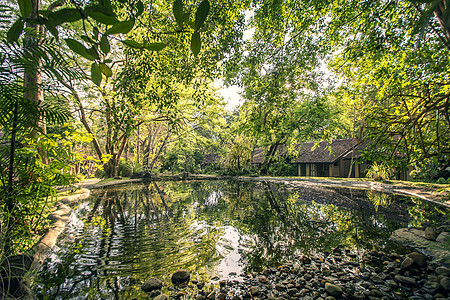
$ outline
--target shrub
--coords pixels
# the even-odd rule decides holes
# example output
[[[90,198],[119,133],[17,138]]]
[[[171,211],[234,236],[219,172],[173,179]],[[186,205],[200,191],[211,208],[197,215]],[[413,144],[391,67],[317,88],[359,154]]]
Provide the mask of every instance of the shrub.
[[[134,163],[130,161],[121,160],[118,167],[117,174],[120,176],[125,177],[129,177],[133,174],[134,168]]]
[[[440,177],[436,182],[436,183],[441,184],[446,184],[447,182],[447,180],[442,177]]]
[[[382,163],[379,164],[376,162],[370,166],[367,172],[366,177],[366,178],[371,179],[376,181],[389,180],[392,174],[392,171],[389,166],[386,165]]]

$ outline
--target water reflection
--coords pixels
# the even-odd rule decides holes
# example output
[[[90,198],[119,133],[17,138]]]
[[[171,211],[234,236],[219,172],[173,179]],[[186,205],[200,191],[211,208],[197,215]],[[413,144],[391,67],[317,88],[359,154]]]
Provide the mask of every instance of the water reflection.
[[[428,204],[421,202],[420,206],[409,198],[391,199],[389,205],[382,205],[381,201],[367,198],[365,191],[323,188],[299,187],[289,189],[279,184],[231,181],[181,183],[177,182],[154,182],[144,185],[131,185],[116,189],[109,189],[93,194],[89,202],[79,206],[80,219],[74,218],[59,245],[59,250],[46,262],[38,280],[37,291],[40,298],[75,299],[89,298],[120,299],[140,297],[139,285],[149,277],[154,276],[169,281],[170,273],[179,268],[185,268],[192,272],[194,279],[205,280],[213,276],[236,279],[243,270],[254,270],[276,265],[300,252],[328,251],[338,246],[357,247],[361,249],[384,248],[393,248],[388,239],[391,231],[417,221],[416,215],[425,211],[432,212],[433,217],[442,213]]]

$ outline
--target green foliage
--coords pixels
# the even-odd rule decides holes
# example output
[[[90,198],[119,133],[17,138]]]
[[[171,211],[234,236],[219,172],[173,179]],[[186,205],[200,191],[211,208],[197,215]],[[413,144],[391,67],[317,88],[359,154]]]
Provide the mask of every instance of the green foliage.
[[[417,179],[423,181],[429,181],[429,180],[437,177],[439,173],[439,164],[436,158],[429,158],[418,161],[413,165],[413,169],[410,174],[414,179]]]
[[[383,163],[379,163],[375,162],[369,167],[366,174],[366,178],[371,179],[376,181],[380,181],[389,180],[392,175],[392,171],[390,167],[387,165]]]
[[[290,157],[281,156],[277,156],[271,164],[267,173],[273,176],[297,176],[298,171],[296,165],[295,165],[289,162],[291,161]]]
[[[130,161],[121,160],[118,167],[118,175],[124,177],[131,177],[132,174],[137,172],[139,171],[136,167],[134,162]]]

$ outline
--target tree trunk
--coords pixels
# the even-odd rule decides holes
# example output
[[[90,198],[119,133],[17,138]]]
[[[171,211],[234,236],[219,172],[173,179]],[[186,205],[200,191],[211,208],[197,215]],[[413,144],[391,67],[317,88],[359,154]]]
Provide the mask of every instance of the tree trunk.
[[[25,71],[24,76],[24,97],[40,106],[43,103],[44,99],[42,87],[42,76],[41,72],[42,62],[42,58],[37,58],[36,65],[32,68]],[[35,47],[36,45],[36,39],[38,35],[44,34],[43,26],[35,23],[34,21],[38,19],[38,11],[42,9],[42,0],[31,0],[32,9],[30,14],[26,23],[26,29],[31,31],[31,33],[27,34],[24,40],[24,48]],[[48,159],[46,151],[40,147],[38,147],[38,153],[44,163],[48,164]],[[44,134],[46,134],[46,126],[45,119],[41,118],[38,122],[38,129]],[[35,130],[32,133],[32,138],[35,139],[39,132]]]
[[[269,168],[272,162],[277,148],[280,143],[278,142],[276,142],[272,145],[271,145],[264,160],[263,165],[261,171],[262,175],[267,175],[268,171]]]
[[[158,151],[155,155],[150,165],[149,164],[149,169],[150,171],[153,167],[157,159],[161,153],[167,142],[167,141],[171,134],[170,135],[170,131],[169,131],[166,136],[163,142]]]

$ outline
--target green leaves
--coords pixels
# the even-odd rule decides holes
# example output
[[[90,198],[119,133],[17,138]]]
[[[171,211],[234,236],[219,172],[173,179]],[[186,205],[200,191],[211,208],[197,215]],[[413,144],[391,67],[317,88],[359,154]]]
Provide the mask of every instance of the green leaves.
[[[19,18],[20,19],[16,20],[7,33],[7,42],[9,43],[16,42],[19,38],[23,30],[24,24],[23,20]]]
[[[200,35],[198,31],[196,31],[192,34],[191,41],[191,50],[196,57],[199,53],[201,48],[201,40]]]
[[[32,7],[31,0],[18,0],[19,8],[21,15],[24,18],[28,18],[29,14],[30,15]]]
[[[94,60],[94,57],[88,53],[88,49],[87,49],[79,42],[75,40],[71,39],[65,39],[65,41],[67,45],[71,50],[85,58],[92,61]]]
[[[167,46],[165,43],[149,43],[151,44],[146,44],[145,43],[144,48],[150,51],[159,51],[163,49]]]
[[[203,26],[210,9],[210,4],[208,0],[203,0],[198,7],[196,12],[195,17],[194,29],[197,30],[198,30]]]
[[[101,71],[101,73],[103,73],[106,77],[110,77],[112,76],[112,72],[111,68],[104,63],[100,63],[99,66],[99,67]]]
[[[133,17],[132,19],[114,24],[111,28],[107,30],[105,34],[116,34],[120,33],[125,34],[129,32],[134,26],[135,22],[135,20]]]
[[[183,26],[184,21],[183,4],[181,0],[175,0],[173,4],[173,13],[176,21],[179,27],[182,28]]]
[[[100,86],[102,79],[102,74],[101,70],[99,66],[96,62],[93,62],[91,65],[91,78],[95,85]]]
[[[88,16],[97,21],[104,24],[109,25],[113,25],[119,22],[116,16],[112,10],[104,6],[100,6],[96,5],[98,6],[90,6],[86,7],[84,11]]]
[[[100,48],[105,55],[109,53],[110,51],[110,46],[107,35],[103,35],[100,41]]]
[[[77,9],[73,8],[63,8],[63,9],[53,12],[48,15],[49,22],[53,24],[55,26],[60,25],[64,23],[71,22],[75,22],[81,19],[82,17],[80,13]]]
[[[129,39],[121,41],[123,44],[129,47],[137,49],[142,49],[143,46],[139,43],[133,40]]]

